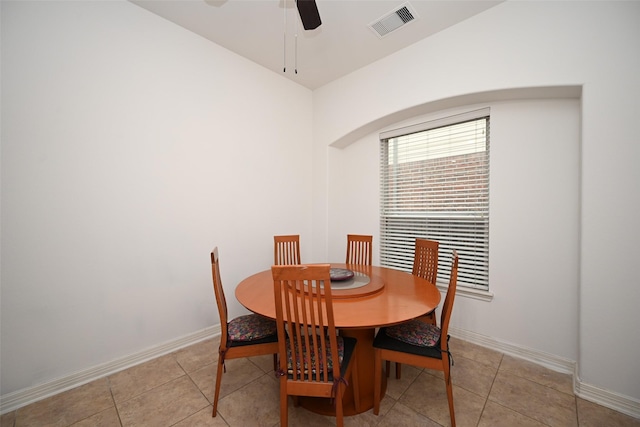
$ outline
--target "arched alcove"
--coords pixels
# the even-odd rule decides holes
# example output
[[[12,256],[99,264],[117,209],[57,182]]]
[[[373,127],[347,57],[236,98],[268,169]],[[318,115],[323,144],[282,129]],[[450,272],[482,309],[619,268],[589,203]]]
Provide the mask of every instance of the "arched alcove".
[[[582,92],[582,86],[576,85],[569,85],[565,86],[550,86],[515,88],[502,89],[468,94],[432,101],[417,105],[380,117],[376,118],[344,135],[329,145],[335,148],[344,148],[368,134],[377,130],[414,117],[448,109],[481,103],[512,100],[567,98],[581,98]]]

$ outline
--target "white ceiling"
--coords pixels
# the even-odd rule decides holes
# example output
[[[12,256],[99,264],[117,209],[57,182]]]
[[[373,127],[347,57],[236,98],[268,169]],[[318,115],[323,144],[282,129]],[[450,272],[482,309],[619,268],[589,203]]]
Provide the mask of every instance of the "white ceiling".
[[[500,3],[505,0],[442,0],[316,0],[322,23],[316,30],[304,31],[300,22],[294,0],[129,0],[141,7],[191,31],[288,78],[310,89],[314,89],[449,27]],[[417,18],[380,39],[368,25],[406,3],[417,13]],[[297,75],[296,70],[296,32],[297,36]]]

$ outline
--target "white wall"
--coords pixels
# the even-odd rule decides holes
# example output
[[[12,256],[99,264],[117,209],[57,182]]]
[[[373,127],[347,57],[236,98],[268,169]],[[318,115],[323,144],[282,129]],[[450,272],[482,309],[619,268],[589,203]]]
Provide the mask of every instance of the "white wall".
[[[582,87],[579,148],[574,145],[575,129],[569,127],[556,136],[554,126],[545,129],[557,144],[558,153],[530,152],[532,141],[528,135],[511,142],[504,139],[515,132],[513,119],[526,118],[530,107],[545,120],[554,118],[543,109],[520,104],[513,112],[508,104],[494,108],[497,120],[492,149],[492,202],[490,287],[496,295],[490,304],[458,298],[454,316],[456,324],[478,334],[577,360],[579,383],[619,395],[637,407],[640,399],[640,311],[640,283],[633,267],[640,258],[638,215],[640,207],[640,170],[637,166],[640,152],[635,126],[640,108],[640,3],[636,2],[507,2],[314,91],[314,151],[325,155],[315,163],[330,162],[326,184],[316,182],[317,190],[329,199],[329,221],[313,223],[316,230],[329,229],[327,242],[313,249],[327,252],[330,259],[338,259],[344,249],[332,242],[347,229],[377,226],[377,181],[370,163],[364,172],[372,181],[369,193],[364,191],[366,178],[358,177],[348,187],[336,175],[355,178],[343,170],[355,157],[365,162],[377,161],[374,137],[380,129],[416,115],[460,105],[461,101],[483,99],[483,95],[527,88],[557,87],[560,99],[566,88]],[[536,204],[510,207],[506,194],[513,194],[517,183],[532,190]],[[518,171],[509,169],[517,148],[525,148],[535,160]],[[542,283],[548,303],[533,293],[534,283]],[[551,112],[576,117],[562,106],[553,104]],[[520,231],[533,223],[536,231],[551,227],[537,235]],[[549,177],[559,178],[560,193],[554,192]],[[364,207],[344,220],[336,220],[354,207]],[[518,259],[517,253],[509,253],[509,242],[527,256]],[[536,266],[525,258],[530,257],[551,265]],[[527,220],[517,225],[512,215],[522,215]],[[543,178],[542,182],[526,181],[525,171],[534,179]],[[565,174],[557,156],[567,162]],[[559,218],[551,213],[560,203]],[[559,229],[563,239],[555,240]],[[503,181],[515,176],[516,182]],[[528,128],[534,123],[523,121]],[[494,166],[505,168],[499,173]]]
[[[217,245],[220,251],[222,275],[232,316],[244,312],[232,295],[237,281],[272,264],[273,234],[300,233],[303,240],[311,239],[311,164],[304,160],[311,158],[311,92],[279,76],[127,2],[2,2],[2,152],[1,391],[4,395],[117,359],[219,323],[211,283],[208,252]],[[297,195],[296,205],[278,210],[272,191]]]

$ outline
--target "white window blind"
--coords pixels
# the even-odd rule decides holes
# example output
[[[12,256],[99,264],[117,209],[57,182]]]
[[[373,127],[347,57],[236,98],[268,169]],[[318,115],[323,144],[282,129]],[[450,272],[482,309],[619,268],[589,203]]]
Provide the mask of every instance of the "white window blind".
[[[415,238],[424,238],[440,241],[438,273],[438,282],[448,284],[451,257],[453,248],[459,252],[460,260],[457,285],[482,290],[488,290],[489,222],[489,109],[484,109],[457,116],[383,133],[381,137],[381,216],[380,245],[381,265],[408,271],[412,269]]]

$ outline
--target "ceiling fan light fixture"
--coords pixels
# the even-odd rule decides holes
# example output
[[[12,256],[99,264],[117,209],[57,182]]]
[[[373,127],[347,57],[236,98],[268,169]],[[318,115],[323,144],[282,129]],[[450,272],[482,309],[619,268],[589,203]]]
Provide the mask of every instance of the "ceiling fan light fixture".
[[[369,28],[380,38],[381,38],[402,27],[411,22],[415,21],[419,17],[410,3],[406,2],[395,9],[369,24]]]

